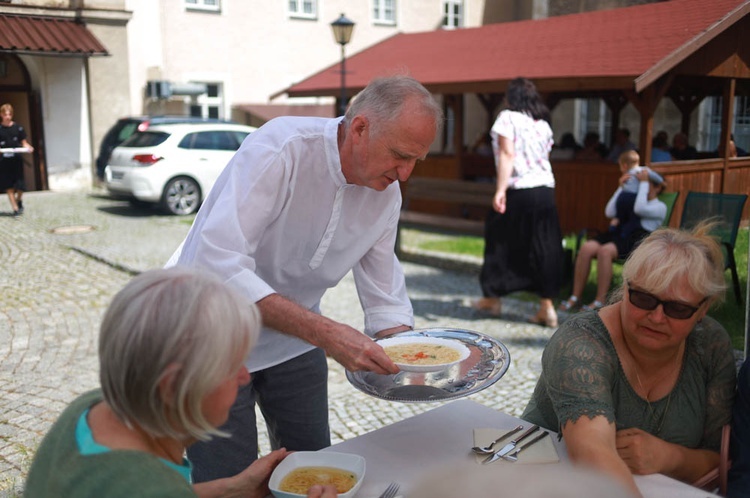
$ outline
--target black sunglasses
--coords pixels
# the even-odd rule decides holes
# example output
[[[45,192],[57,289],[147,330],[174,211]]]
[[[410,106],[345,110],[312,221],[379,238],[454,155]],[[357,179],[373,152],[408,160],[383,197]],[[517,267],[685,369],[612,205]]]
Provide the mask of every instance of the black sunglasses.
[[[657,308],[658,305],[662,305],[664,314],[669,317],[676,319],[689,319],[698,311],[700,306],[706,301],[706,297],[701,301],[697,307],[674,301],[662,301],[652,294],[642,291],[635,290],[628,285],[628,291],[630,303],[643,310],[651,311]]]

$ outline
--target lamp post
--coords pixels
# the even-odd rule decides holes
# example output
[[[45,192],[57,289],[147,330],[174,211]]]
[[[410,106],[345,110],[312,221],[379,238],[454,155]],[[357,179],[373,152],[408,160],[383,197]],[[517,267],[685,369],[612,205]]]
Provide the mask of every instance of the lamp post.
[[[346,102],[345,67],[345,45],[349,43],[355,23],[350,20],[342,13],[339,18],[332,22],[331,26],[333,33],[336,42],[341,45],[341,87],[340,110],[340,115],[344,115],[346,111]]]

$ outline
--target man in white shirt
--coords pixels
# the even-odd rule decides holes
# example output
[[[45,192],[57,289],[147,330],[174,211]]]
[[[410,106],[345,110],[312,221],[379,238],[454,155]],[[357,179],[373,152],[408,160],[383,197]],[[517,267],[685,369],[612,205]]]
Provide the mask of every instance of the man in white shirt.
[[[398,181],[407,180],[417,161],[425,157],[442,123],[442,111],[424,87],[408,76],[375,79],[355,98],[343,119],[284,117],[271,120],[247,138],[223,172],[201,208],[184,243],[168,263],[208,268],[260,306],[265,329],[246,365],[252,376],[251,383],[241,389],[224,428],[233,436],[194,445],[188,455],[194,466],[193,480],[200,482],[237,474],[257,458],[256,401],[265,417],[272,445],[293,450],[316,450],[329,445],[326,353],[351,371],[366,370],[382,374],[398,373],[398,369],[371,337],[378,337],[413,328],[413,311],[406,291],[403,271],[394,253],[401,199]],[[320,315],[320,301],[326,290],[336,285],[351,269],[365,316],[365,333]]]

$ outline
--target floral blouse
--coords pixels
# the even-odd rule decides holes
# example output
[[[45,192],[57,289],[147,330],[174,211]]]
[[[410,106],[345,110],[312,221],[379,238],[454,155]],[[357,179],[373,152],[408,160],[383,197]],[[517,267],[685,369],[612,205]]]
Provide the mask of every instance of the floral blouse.
[[[549,124],[543,120],[535,120],[527,114],[515,111],[505,110],[500,113],[492,127],[491,132],[494,155],[497,161],[499,146],[499,135],[513,141],[515,152],[513,168],[509,183],[509,188],[516,189],[539,187],[543,186],[554,188],[555,182],[549,158],[551,148],[554,143],[553,134]]]

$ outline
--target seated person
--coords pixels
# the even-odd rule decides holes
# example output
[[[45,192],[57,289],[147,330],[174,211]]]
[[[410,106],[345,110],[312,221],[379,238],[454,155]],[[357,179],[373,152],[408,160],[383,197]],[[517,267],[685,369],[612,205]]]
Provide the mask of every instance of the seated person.
[[[585,135],[582,148],[575,153],[574,157],[576,160],[595,161],[600,161],[605,159],[608,152],[606,146],[600,142],[600,137],[598,133],[594,132],[589,132]]]
[[[597,259],[597,293],[594,301],[581,308],[586,311],[602,307],[610,287],[613,271],[613,262],[617,259],[626,259],[640,240],[663,224],[668,208],[658,197],[666,185],[662,177],[657,173],[645,167],[637,167],[638,171],[635,175],[638,185],[638,192],[634,195],[624,191],[631,178],[631,173],[625,173],[619,178],[620,185],[608,202],[605,208],[605,215],[613,221],[608,232],[586,241],[579,250],[575,263],[572,293],[570,297],[561,303],[558,309],[562,311],[569,311],[578,306],[590,273],[592,259]],[[636,165],[639,157],[634,150],[622,154],[626,165],[629,155],[635,155],[634,160]]]
[[[606,158],[611,162],[617,163],[621,154],[628,150],[637,150],[636,146],[630,139],[630,131],[626,128],[621,128],[616,131],[614,138],[614,142]]]
[[[62,496],[85,498],[117,496],[162,497],[227,496],[265,497],[268,493],[268,479],[275,466],[288,455],[285,449],[279,449],[260,459],[233,477],[192,485],[190,463],[184,458],[185,448],[194,441],[229,435],[218,429],[227,419],[239,387],[251,381],[243,362],[258,338],[262,319],[256,306],[209,274],[178,268],[145,272],[134,278],[116,295],[104,316],[100,331],[99,352],[101,388],[84,394],[70,404],[44,438],[32,462],[24,494],[28,498]],[[316,486],[310,490],[309,497],[335,498],[335,488]]]
[[[688,483],[693,483],[718,465],[722,427],[730,421],[735,384],[734,354],[730,337],[720,324],[707,316],[708,307],[721,298],[725,289],[723,253],[719,245],[710,234],[711,225],[701,224],[691,232],[667,228],[658,229],[640,243],[622,268],[623,285],[610,304],[595,312],[581,313],[564,322],[552,336],[542,355],[542,373],[522,418],[562,434],[572,461],[612,475],[634,492],[639,492],[631,475],[660,473]]]
[[[652,140],[651,163],[662,162],[669,162],[674,160],[669,150],[668,143],[664,135],[658,135]]]
[[[727,496],[729,498],[745,498],[750,496],[750,361],[746,358],[739,372],[737,380],[737,392],[733,408],[730,452],[730,456],[732,464],[729,470]]]
[[[685,133],[679,132],[674,135],[670,152],[674,160],[692,160],[697,159],[698,155],[696,148],[689,144],[688,137]]]
[[[577,143],[573,134],[569,132],[563,134],[559,143],[554,145],[550,153],[550,159],[555,160],[566,160],[573,159],[576,153],[583,148]]]

